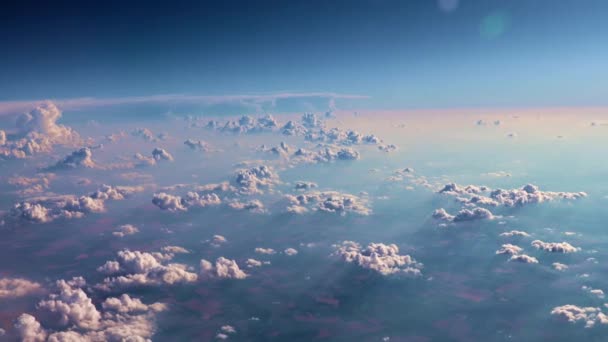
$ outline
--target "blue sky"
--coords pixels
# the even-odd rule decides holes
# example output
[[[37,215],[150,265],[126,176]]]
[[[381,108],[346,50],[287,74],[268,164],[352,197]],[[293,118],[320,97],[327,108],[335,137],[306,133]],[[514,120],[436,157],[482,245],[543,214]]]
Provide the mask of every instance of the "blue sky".
[[[608,85],[608,49],[605,43],[608,27],[605,15],[608,5],[605,1],[486,0],[350,1],[230,1],[214,3],[180,1],[143,7],[135,3],[109,2],[93,6],[67,2],[46,5],[24,3],[7,7],[0,15],[0,35],[4,48],[0,58],[0,101],[54,98],[149,96],[159,94],[223,95],[286,92],[326,92],[367,95],[371,99],[358,102],[361,107],[384,109],[417,108],[568,106],[595,106],[608,104],[603,92]]]

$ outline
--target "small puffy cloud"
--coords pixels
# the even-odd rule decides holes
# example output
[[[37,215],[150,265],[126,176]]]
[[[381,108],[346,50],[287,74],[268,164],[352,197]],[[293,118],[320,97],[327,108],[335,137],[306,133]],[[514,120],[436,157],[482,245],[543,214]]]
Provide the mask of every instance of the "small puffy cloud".
[[[227,278],[234,279],[245,279],[248,275],[240,269],[236,261],[228,259],[223,257],[219,257],[214,264],[204,259],[200,260],[201,275],[207,277]]]
[[[61,170],[65,169],[88,168],[97,168],[96,163],[92,159],[92,151],[90,147],[85,147],[80,149],[73,152],[62,160],[58,162],[53,166],[49,167],[48,170]]]
[[[513,230],[512,231],[504,232],[499,235],[499,236],[504,237],[530,237],[530,234],[527,233],[523,231]]]
[[[383,275],[389,275],[400,274],[416,276],[421,274],[422,264],[418,263],[410,255],[400,255],[398,246],[394,244],[387,245],[380,243],[370,243],[367,247],[363,248],[358,243],[351,241],[345,241],[340,244],[334,246],[336,249],[335,255],[339,256],[345,261],[349,263],[355,263],[361,267],[375,271]]]
[[[124,199],[129,195],[144,190],[140,187],[115,187],[103,185],[100,189],[89,195],[77,197],[72,195],[45,197],[36,198],[15,204],[9,213],[8,218],[14,220],[22,220],[35,223],[46,223],[61,218],[67,219],[74,218],[80,218],[89,213],[97,213],[105,211],[104,201],[109,199],[114,200],[120,200]]]
[[[278,176],[271,167],[263,165],[259,166],[246,169],[241,169],[236,171],[232,181],[232,183],[238,190],[241,194],[256,194],[263,193],[263,189],[269,189],[280,182]]]
[[[186,146],[193,150],[203,151],[206,152],[210,150],[208,143],[205,142],[201,140],[189,139],[183,142]]]
[[[139,232],[138,228],[130,224],[125,224],[127,225],[122,225],[117,228],[118,230],[112,233],[113,236],[119,237],[123,237],[129,235],[133,235]]]
[[[319,211],[329,213],[336,213],[342,215],[350,214],[367,215],[371,214],[371,210],[368,206],[367,200],[354,195],[332,191],[326,191],[324,192],[310,192],[296,196],[292,195],[286,195],[285,198],[287,202],[287,211],[296,214],[300,214],[312,211]]]
[[[386,152],[392,152],[398,150],[398,148],[396,145],[392,144],[388,144],[384,145],[378,145],[378,149],[381,151]]]
[[[158,140],[154,135],[150,129],[146,128],[137,128],[131,132],[131,135],[136,137],[140,137],[149,142],[155,142]]]
[[[313,182],[297,181],[294,186],[294,189],[297,190],[309,190],[317,187],[317,184]]]
[[[227,203],[228,206],[233,209],[238,210],[245,210],[254,213],[259,213],[257,214],[265,213],[266,211],[265,207],[262,202],[256,199],[245,202],[243,202],[236,200],[231,201]]]
[[[244,134],[248,134],[266,132],[270,132],[278,129],[278,123],[270,114],[263,117],[255,118],[245,115],[237,120],[229,120],[222,124],[218,121],[210,120],[206,126],[207,129],[216,130],[225,133]]]
[[[27,296],[33,294],[39,293],[43,290],[41,284],[34,282],[21,278],[0,278],[0,299],[8,299],[22,297]]]
[[[95,306],[91,299],[79,285],[71,281],[61,280],[57,282],[58,293],[50,295],[48,299],[41,301],[38,305],[38,309],[51,312],[59,317],[59,322],[53,324],[54,329],[50,331],[45,330],[33,315],[23,314],[16,320],[15,327],[21,340],[26,341],[148,341],[155,332],[155,314],[166,309],[166,305],[161,303],[145,304],[138,299],[125,294],[117,298],[107,298],[101,305],[101,310]],[[56,330],[63,326],[66,330]]]
[[[155,148],[152,152],[152,157],[157,161],[164,160],[168,161],[172,161],[174,160],[171,154],[167,151],[161,148]]]
[[[307,133],[307,129],[302,125],[299,123],[295,121],[288,121],[285,125],[281,127],[281,131],[283,135],[292,136],[299,136],[304,135]]]
[[[306,113],[302,115],[301,121],[303,126],[307,128],[322,128],[323,124],[322,120],[318,118],[315,114],[311,113]]]
[[[588,286],[582,286],[581,289],[586,292],[598,298],[603,299],[605,296],[604,291],[600,289],[594,289]]]
[[[277,252],[273,249],[271,248],[265,248],[259,247],[254,249],[255,253],[262,254],[271,255],[276,253]]]
[[[262,262],[258,260],[249,258],[249,259],[246,260],[246,264],[248,268],[258,267],[262,266]]]
[[[106,273],[111,273],[108,271],[115,271],[116,276],[105,278],[103,282],[95,287],[104,290],[134,286],[148,286],[171,285],[179,283],[188,283],[196,281],[198,277],[196,273],[192,273],[186,265],[174,263],[166,263],[173,258],[173,254],[152,253],[126,250],[118,251],[116,260],[107,262],[97,270]]]
[[[218,247],[223,244],[227,243],[227,239],[224,236],[220,235],[214,235],[210,241],[208,242],[213,246]]]
[[[558,253],[572,253],[580,251],[581,249],[573,246],[566,242],[556,243],[558,242],[544,242],[540,240],[535,240],[530,244],[535,248],[549,252]]]
[[[185,197],[167,194],[168,193],[161,192],[153,195],[152,203],[161,209],[171,211],[171,212],[186,211],[191,207],[200,207],[202,208],[221,204],[221,199],[214,193],[208,193],[188,192]]]
[[[288,248],[284,250],[284,253],[289,256],[293,256],[298,254],[298,251],[296,249],[292,248]]]
[[[292,157],[292,163],[296,164],[301,163],[315,164],[320,163],[329,163],[335,161],[340,161],[356,160],[360,158],[360,154],[357,150],[348,147],[338,148],[329,146],[316,151],[309,151],[301,148],[295,151]]]
[[[604,324],[608,324],[608,317],[602,312],[600,308],[592,307],[581,307],[574,305],[569,304],[553,308],[550,315],[555,315],[563,318],[572,323],[576,323],[580,321],[584,322],[586,328],[591,328],[597,323]]]
[[[445,209],[441,208],[434,211],[433,216],[434,219],[451,222],[460,222],[482,220],[486,219],[488,220],[492,220],[496,217],[487,209],[483,208],[463,209],[456,213],[456,215],[450,215]]]
[[[161,251],[166,253],[179,254],[187,254],[191,252],[182,247],[178,246],[166,246],[161,248]]]
[[[520,254],[523,250],[522,248],[515,245],[509,244],[503,244],[500,249],[496,251],[496,254],[500,254],[515,255]]]
[[[534,257],[529,256],[525,254],[518,254],[516,255],[512,255],[509,259],[509,261],[516,262],[524,263],[528,263],[537,264],[538,262],[538,260]]]
[[[558,262],[554,262],[552,265],[553,268],[558,271],[564,271],[568,269],[568,266],[564,264]]]

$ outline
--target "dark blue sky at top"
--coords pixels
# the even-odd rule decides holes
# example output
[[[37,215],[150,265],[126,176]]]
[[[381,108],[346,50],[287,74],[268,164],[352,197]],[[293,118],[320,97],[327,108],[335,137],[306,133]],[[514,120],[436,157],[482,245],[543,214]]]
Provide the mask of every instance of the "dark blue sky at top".
[[[68,2],[21,2],[3,6],[0,16],[0,101],[51,98],[139,96],[158,94],[192,94],[215,95],[288,91],[299,92],[330,92],[370,95],[365,105],[374,108],[501,106],[607,105],[608,78],[608,2],[588,0],[461,0],[453,11],[441,10],[436,0],[265,1],[171,1],[160,3],[138,1]]]

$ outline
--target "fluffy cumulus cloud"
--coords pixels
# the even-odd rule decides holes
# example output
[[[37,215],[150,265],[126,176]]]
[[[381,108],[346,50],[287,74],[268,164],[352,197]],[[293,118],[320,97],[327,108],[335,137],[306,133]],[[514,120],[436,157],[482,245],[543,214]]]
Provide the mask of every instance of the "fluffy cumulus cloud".
[[[594,307],[581,307],[574,305],[569,304],[567,305],[559,306],[552,309],[551,314],[562,318],[566,320],[571,323],[584,322],[586,328],[591,328],[597,323],[604,324],[608,324],[608,316],[603,313],[600,308]]]
[[[174,159],[172,155],[167,151],[161,148],[154,148],[150,156],[146,156],[139,153],[134,154],[135,166],[141,167],[152,166],[156,165],[159,161],[173,161]]]
[[[291,158],[291,163],[296,164],[304,163],[306,164],[327,163],[335,161],[341,161],[356,160],[360,158],[360,153],[355,149],[348,147],[339,148],[332,146],[328,146],[315,151],[309,151],[302,148],[299,149],[294,152]]]
[[[477,208],[468,209],[466,208],[459,211],[454,215],[449,214],[446,210],[442,208],[435,210],[432,216],[438,220],[449,222],[460,222],[482,220],[492,220],[497,217],[491,213],[488,209],[476,207]]]
[[[127,225],[122,225],[117,228],[117,231],[113,232],[112,235],[118,237],[123,237],[129,235],[133,235],[139,232],[138,228],[130,224],[125,224]]]
[[[196,150],[206,152],[210,150],[209,144],[201,140],[189,139],[188,139],[183,143],[192,150]]]
[[[149,142],[154,142],[158,141],[157,137],[155,137],[151,130],[147,128],[135,128],[131,133],[131,135],[136,137],[140,137]]]
[[[276,252],[274,249],[270,248],[266,248],[258,247],[257,249],[256,247],[254,251],[259,254],[263,254],[270,255],[277,253]]]
[[[569,267],[563,263],[555,262],[551,264],[553,265],[552,266],[555,270],[560,271],[564,271],[568,269]]]
[[[300,214],[312,211],[317,211],[342,215],[350,214],[367,215],[371,214],[371,210],[368,206],[367,200],[354,195],[332,191],[327,191],[323,192],[310,192],[298,195],[286,195],[285,198],[287,202],[287,211],[291,213]]]
[[[73,129],[57,123],[62,115],[61,111],[51,102],[45,102],[28,113],[23,113],[17,118],[16,125],[18,132],[18,137],[13,140],[8,140],[4,131],[0,132],[0,157],[5,159],[24,158],[39,153],[46,153],[51,151],[54,145],[61,144],[59,145],[74,146],[83,142],[80,137]]]
[[[520,254],[523,250],[522,248],[515,245],[509,244],[503,244],[500,249],[496,251],[496,254],[500,254],[515,255]]]
[[[535,248],[549,252],[556,253],[572,253],[580,251],[581,249],[573,246],[565,241],[560,243],[556,242],[544,242],[540,240],[535,240],[530,244]]]
[[[222,278],[239,279],[243,279],[248,276],[245,272],[241,270],[235,260],[231,260],[223,257],[219,257],[214,264],[204,259],[200,261],[201,276],[209,278]]]
[[[367,247],[363,248],[358,243],[351,241],[345,241],[340,244],[334,246],[336,249],[335,255],[339,256],[345,261],[349,263],[354,263],[363,268],[372,270],[384,275],[392,275],[399,274],[416,276],[421,274],[422,264],[418,263],[410,255],[400,255],[398,246],[394,244],[387,245],[380,243],[370,243]]]
[[[26,221],[36,223],[46,223],[61,218],[67,219],[83,217],[86,213],[99,213],[105,210],[104,202],[109,199],[114,200],[122,200],[127,196],[144,189],[140,187],[127,187],[123,186],[115,187],[104,185],[97,191],[92,194],[78,197],[73,195],[56,196],[35,198],[15,204],[9,213],[7,218],[10,220]]]
[[[21,297],[26,296],[33,294],[39,293],[43,290],[41,284],[34,282],[21,278],[0,278],[0,299],[8,299]]]
[[[318,186],[317,184],[313,182],[297,181],[294,185],[294,189],[302,191],[303,190],[310,190],[317,187]]]
[[[260,201],[255,199],[245,202],[243,202],[236,200],[231,201],[227,203],[228,206],[233,209],[238,210],[249,211],[249,212],[261,214],[266,212],[266,210],[264,204]]]
[[[92,159],[92,150],[88,147],[84,147],[73,152],[62,160],[58,161],[55,165],[51,166],[47,169],[52,171],[57,170],[69,169],[84,168],[96,168],[96,163]]]
[[[560,199],[569,200],[575,200],[583,198],[588,195],[584,192],[563,192],[541,191],[538,186],[529,184],[519,189],[503,190],[505,189],[497,189],[493,190],[487,187],[483,186],[468,185],[463,187],[453,183],[451,183],[444,186],[439,193],[455,196],[458,201],[469,206],[499,206],[514,207],[537,203],[552,201]]]
[[[278,129],[278,123],[270,114],[263,117],[256,118],[246,115],[236,120],[229,120],[223,123],[213,120],[209,121],[206,126],[207,129],[216,130],[225,133],[246,134],[266,132],[270,132]]]
[[[113,276],[105,278],[103,282],[95,287],[104,290],[110,290],[118,288],[137,286],[148,286],[171,285],[181,283],[190,283],[195,281],[199,278],[196,273],[191,272],[190,268],[185,265],[176,263],[168,263],[173,258],[174,254],[169,252],[164,254],[156,252],[152,253],[126,250],[118,251],[116,260],[112,260],[101,266],[98,271]]]
[[[527,233],[527,232],[515,230],[511,230],[513,231],[504,232],[499,235],[499,236],[504,237],[528,237],[531,235]]]
[[[284,253],[289,256],[293,256],[298,254],[298,251],[296,249],[292,248],[288,248],[284,250]]]
[[[263,193],[263,190],[272,188],[272,187],[280,182],[278,176],[271,167],[263,165],[260,166],[237,170],[232,180],[232,184],[237,188],[240,193],[245,194],[256,194]]]
[[[58,292],[50,295],[48,299],[41,301],[37,306],[39,310],[53,313],[53,317],[59,317],[58,322],[50,322],[55,329],[47,331],[33,315],[23,314],[16,320],[15,329],[22,341],[145,341],[150,339],[155,331],[155,317],[157,313],[166,309],[165,305],[161,303],[145,304],[139,299],[124,294],[117,298],[110,297],[101,303],[101,308],[96,307],[92,300],[82,288],[83,281],[76,282],[60,280],[56,284]],[[64,328],[58,332],[57,328]]]
[[[524,263],[537,264],[538,260],[531,256],[522,253],[524,250],[520,247],[515,245],[509,244],[503,244],[500,249],[496,251],[496,254],[508,255],[510,256],[509,261],[514,262]]]

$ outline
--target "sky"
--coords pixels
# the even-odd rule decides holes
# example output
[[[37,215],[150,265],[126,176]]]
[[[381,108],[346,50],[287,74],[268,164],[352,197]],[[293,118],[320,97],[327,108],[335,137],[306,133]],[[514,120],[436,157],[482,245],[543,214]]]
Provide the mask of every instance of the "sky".
[[[262,2],[240,1],[202,2],[175,1],[152,6],[114,1],[93,4],[65,1],[44,4],[24,1],[5,6],[0,14],[0,39],[5,47],[0,56],[0,101],[6,102],[43,99],[116,98],[170,94],[205,96],[252,95],[284,93],[323,93],[361,95],[367,99],[336,101],[342,107],[368,109],[582,106],[602,106],[607,104],[604,90],[608,84],[608,70],[604,64],[608,57],[608,48],[604,42],[608,29],[604,14],[608,8],[606,1],[450,0],[271,1]]]

